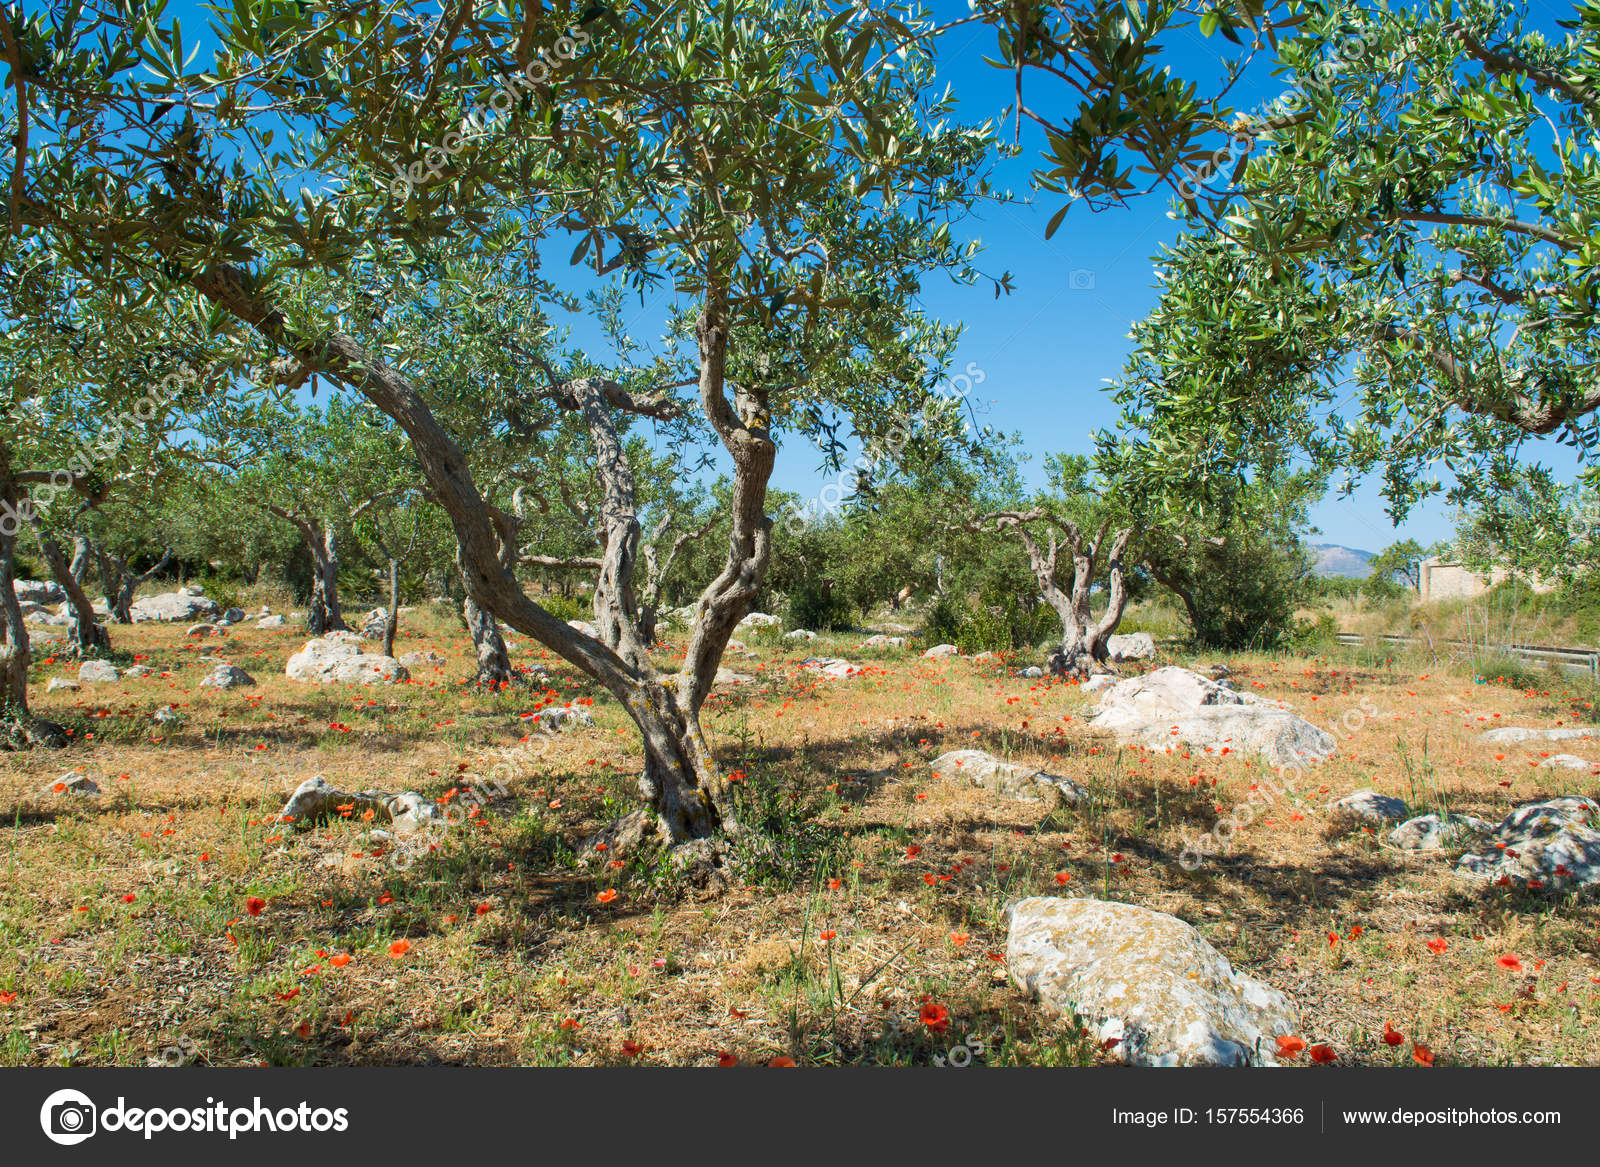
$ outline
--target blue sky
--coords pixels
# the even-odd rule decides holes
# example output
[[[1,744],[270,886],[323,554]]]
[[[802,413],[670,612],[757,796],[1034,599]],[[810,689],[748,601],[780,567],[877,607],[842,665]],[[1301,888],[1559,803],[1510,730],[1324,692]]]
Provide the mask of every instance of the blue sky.
[[[989,206],[964,225],[965,234],[984,243],[979,265],[988,273],[1012,272],[1015,291],[996,300],[989,285],[967,287],[930,281],[925,306],[931,314],[965,327],[953,368],[975,364],[987,378],[973,396],[987,423],[1004,432],[1020,432],[1031,460],[1024,465],[1024,480],[1037,484],[1045,456],[1056,451],[1089,452],[1092,432],[1117,420],[1104,381],[1117,375],[1130,348],[1126,333],[1157,300],[1151,260],[1161,244],[1174,238],[1180,225],[1167,217],[1168,197],[1156,193],[1124,209],[1095,213],[1081,206],[1070,211],[1052,240],[1044,240],[1045,225],[1060,203],[1050,194],[1027,205]],[[1418,507],[1399,531],[1388,520],[1375,482],[1368,482],[1348,501],[1330,497],[1313,510],[1314,540],[1375,550],[1408,535],[1426,543],[1449,536],[1454,525],[1449,509],[1439,502]],[[976,24],[947,33],[940,48],[940,76],[958,94],[963,121],[998,118],[1013,99],[1011,75],[983,62],[993,45],[993,30]],[[1192,29],[1173,37],[1167,62],[1175,72],[1205,87],[1219,75],[1219,55],[1233,48],[1219,36],[1208,40]],[[832,476],[819,472],[819,454],[802,440],[791,438],[780,453],[773,485],[811,498]],[[1245,109],[1286,89],[1263,60],[1233,92],[1233,105]],[[630,329],[642,339],[658,335],[670,296],[660,294],[631,302]],[[1038,144],[1024,128],[1024,153],[999,165],[999,183],[1025,193]],[[1533,24],[1557,36],[1556,19],[1571,15],[1571,6],[1532,0]],[[1029,82],[1028,103],[1041,111],[1066,110],[1068,94]],[[1576,464],[1569,452],[1546,442],[1536,448],[1539,457],[1569,478]],[[204,26],[196,0],[178,0],[173,9],[182,17],[188,43]],[[933,10],[943,20],[967,15],[965,0],[935,0]],[[557,258],[548,273],[561,280],[578,274]],[[591,334],[581,323],[569,320],[577,340]]]

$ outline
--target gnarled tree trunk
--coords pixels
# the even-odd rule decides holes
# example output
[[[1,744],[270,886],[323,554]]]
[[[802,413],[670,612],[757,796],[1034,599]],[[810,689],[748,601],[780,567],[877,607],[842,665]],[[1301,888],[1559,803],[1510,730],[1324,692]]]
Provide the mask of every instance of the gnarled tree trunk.
[[[617,383],[591,377],[550,386],[546,395],[563,407],[583,413],[596,444],[597,468],[607,492],[607,549],[596,602],[600,639],[581,634],[528,597],[502,558],[502,543],[487,502],[477,489],[465,453],[438,422],[412,380],[342,332],[310,337],[295,334],[282,311],[256,294],[247,276],[231,267],[213,266],[190,276],[198,291],[316,370],[335,377],[363,395],[405,429],[428,483],[430,497],[446,511],[457,533],[460,574],[476,604],[519,631],[537,640],[604,685],[638,724],[646,755],[640,790],[647,801],[655,834],[668,845],[716,834],[729,816],[725,787],[698,723],[729,636],[761,584],[770,551],[770,522],[763,510],[775,453],[765,392],[738,385],[731,403],[725,392],[727,324],[721,293],[713,290],[697,323],[701,407],[734,461],[733,519],[726,566],[701,595],[684,671],[676,677],[662,676],[652,667],[637,627],[631,580],[638,534],[631,470],[602,403],[637,415],[664,417],[680,412],[677,402],[636,399]]]
[[[81,585],[63,551],[54,538],[35,523],[34,530],[42,554],[50,568],[54,579],[66,592],[73,619],[70,637],[73,654],[81,657],[85,652],[97,650],[109,652],[111,648],[109,633],[105,626],[99,623],[91,601]]]
[[[132,623],[131,607],[137,588],[156,576],[172,559],[171,548],[165,548],[161,559],[147,571],[138,574],[131,570],[125,560],[96,545],[93,549],[111,619],[118,623]]]
[[[1057,517],[1045,506],[1026,511],[995,512],[967,524],[969,530],[1014,531],[1023,545],[1043,599],[1056,612],[1062,626],[1061,646],[1049,657],[1050,670],[1057,675],[1084,676],[1108,660],[1107,641],[1120,623],[1127,601],[1124,557],[1133,532],[1127,529],[1115,532],[1105,558],[1108,577],[1107,608],[1098,622],[1093,617],[1091,607],[1092,588],[1111,521],[1104,522],[1092,540],[1086,539],[1081,528],[1070,520]],[[1057,534],[1064,535],[1073,560],[1073,577],[1070,591],[1062,588],[1056,575],[1062,545]],[[1051,524],[1048,548],[1042,548],[1027,525],[1045,519]]]
[[[57,747],[66,745],[67,738],[61,726],[32,714],[28,707],[27,686],[31,653],[30,642],[14,587],[15,542],[23,516],[28,513],[10,469],[8,452],[0,442],[0,626],[0,732],[0,747],[21,748],[43,745]]]

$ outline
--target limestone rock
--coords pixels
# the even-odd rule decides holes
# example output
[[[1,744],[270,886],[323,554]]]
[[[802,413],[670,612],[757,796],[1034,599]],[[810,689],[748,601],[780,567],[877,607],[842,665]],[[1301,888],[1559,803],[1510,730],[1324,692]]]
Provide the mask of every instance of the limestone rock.
[[[1248,693],[1238,692],[1190,670],[1170,665],[1139,677],[1123,679],[1104,691],[1091,725],[1113,731],[1121,740],[1139,742],[1150,748],[1169,752],[1181,745],[1212,753],[1259,754],[1274,765],[1320,762],[1335,753],[1336,744],[1332,736],[1281,706]]]
[[[74,796],[98,796],[101,790],[94,781],[80,771],[71,771],[62,775],[42,790],[41,795]]]
[[[584,635],[597,638],[599,637],[599,631],[597,627],[591,623],[584,621],[573,620],[567,622],[569,627]]]
[[[155,675],[155,670],[150,666],[142,664],[132,665],[122,673],[123,679],[141,679]]]
[[[1451,814],[1446,815],[1428,814],[1410,819],[1394,828],[1387,836],[1388,841],[1399,849],[1415,851],[1435,851],[1454,844],[1462,844],[1494,830],[1496,825],[1471,816]]]
[[[1116,1041],[1111,1051],[1124,1062],[1137,1065],[1171,1066],[1275,1064],[1276,1037],[1295,1032],[1296,1007],[1284,993],[1234,971],[1229,962],[1192,927],[1173,916],[1135,905],[1088,899],[1037,897],[1020,901],[1008,910],[1007,960],[1014,982],[1037,998],[1045,1011],[1069,1021],[1078,1014],[1100,1042]]]
[[[120,677],[118,670],[107,661],[99,660],[90,660],[82,663],[79,668],[77,678],[80,683],[110,683],[118,681]]]
[[[1038,679],[1043,677],[1043,670],[1038,666],[1029,666],[1021,671],[1019,675],[1024,678],[1031,679]]]
[[[922,654],[924,658],[931,659],[947,658],[959,655],[959,650],[956,646],[948,644],[941,644],[929,648]]]
[[[942,778],[962,777],[991,792],[1004,794],[1022,801],[1049,800],[1057,796],[1047,787],[1059,792],[1060,801],[1077,802],[1086,792],[1083,787],[1066,777],[1004,762],[983,751],[964,749],[948,752],[935,759],[931,766],[935,775]]]
[[[346,792],[335,787],[322,775],[314,775],[296,788],[280,812],[278,821],[291,824],[297,829],[304,829],[319,821],[347,815],[358,820],[369,810],[373,811],[373,821],[389,821],[400,834],[412,832],[445,818],[436,804],[411,791],[392,794],[375,791]]]
[[[443,665],[447,663],[445,658],[431,651],[416,651],[405,654],[399,658],[401,664],[409,669],[424,668],[430,668]]]
[[[1373,822],[1400,822],[1409,816],[1409,809],[1403,800],[1395,797],[1382,795],[1369,789],[1356,792],[1332,802],[1332,809],[1343,812],[1357,818]]]
[[[370,611],[365,615],[360,635],[365,639],[382,641],[388,617],[387,609],[380,607]]]
[[[218,618],[218,623],[224,625],[231,625],[239,623],[246,618],[245,612],[241,609],[237,607],[230,607]]]
[[[1101,673],[1090,676],[1080,684],[1080,691],[1089,693],[1105,691],[1117,683],[1118,678],[1108,673]]]
[[[765,613],[753,612],[743,617],[735,627],[747,630],[753,629],[781,628],[782,622],[779,617]]]
[[[906,643],[906,638],[902,636],[893,636],[882,634],[875,634],[864,641],[861,647],[874,648],[903,648]]]
[[[257,628],[268,630],[285,628],[285,618],[281,615],[268,615],[261,618],[257,624]]]
[[[801,668],[818,671],[823,677],[830,679],[843,679],[859,674],[859,667],[851,662],[840,658],[810,658],[801,663]]]
[[[228,663],[221,663],[209,674],[199,682],[199,687],[205,688],[228,689],[245,686],[253,686],[256,682],[242,667]]]
[[[1600,805],[1586,797],[1569,795],[1516,808],[1487,836],[1483,847],[1460,857],[1456,865],[1457,874],[1497,884],[1503,879],[1518,887],[1535,885],[1554,890],[1600,882]]]
[[[336,632],[319,639],[308,641],[300,651],[289,658],[285,673],[290,679],[309,683],[388,684],[409,679],[409,670],[395,658],[376,654],[363,654],[360,650],[360,638],[354,634]]]
[[[816,639],[816,633],[809,630],[800,629],[792,631],[784,635],[784,640],[804,640],[808,641]]]
[[[577,726],[588,726],[592,727],[595,723],[592,715],[587,709],[580,706],[569,705],[543,709],[528,719],[543,728],[561,731]]]
[[[1579,740],[1600,737],[1600,727],[1562,727],[1552,728],[1503,727],[1482,732],[1478,739],[1481,743],[1490,744],[1520,743],[1530,741],[1550,741]]]
[[[36,604],[63,602],[66,598],[64,589],[54,581],[42,581],[15,579],[12,584],[14,593],[19,601]]]
[[[755,679],[752,675],[741,673],[725,668],[718,668],[713,683],[714,687],[719,687],[752,683]]]
[[[130,614],[134,622],[155,621],[173,622],[218,616],[221,610],[215,602],[188,588],[178,592],[149,596],[134,601],[130,607]]]
[[[1139,632],[1125,635],[1112,634],[1106,641],[1106,650],[1111,660],[1118,661],[1146,659],[1156,656],[1156,649],[1153,639],[1148,633]]]
[[[50,679],[46,686],[46,692],[51,693],[61,691],[77,691],[81,688],[77,682],[63,678],[57,677]]]
[[[1559,769],[1593,771],[1600,772],[1600,763],[1595,763],[1574,755],[1566,754],[1557,754],[1540,762],[1539,769]]]

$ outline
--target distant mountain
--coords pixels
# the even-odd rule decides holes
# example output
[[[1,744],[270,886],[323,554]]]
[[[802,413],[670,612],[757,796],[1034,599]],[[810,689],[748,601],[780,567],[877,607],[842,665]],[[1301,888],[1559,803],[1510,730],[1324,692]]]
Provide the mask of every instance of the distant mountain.
[[[1375,557],[1373,552],[1331,544],[1311,544],[1311,549],[1316,552],[1317,558],[1313,570],[1314,575],[1321,577],[1365,578],[1371,574],[1370,561]]]

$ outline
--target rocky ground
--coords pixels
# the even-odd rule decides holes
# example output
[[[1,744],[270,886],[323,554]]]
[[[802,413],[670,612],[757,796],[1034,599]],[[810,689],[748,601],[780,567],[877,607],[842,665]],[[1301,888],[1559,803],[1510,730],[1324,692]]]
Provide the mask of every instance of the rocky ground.
[[[1119,1061],[1428,1064],[1592,1064],[1600,1059],[1600,917],[1589,880],[1600,870],[1594,696],[1560,680],[1500,681],[1419,657],[1136,659],[1118,665],[1125,679],[1090,686],[1022,674],[1043,661],[935,653],[908,636],[786,635],[779,626],[746,626],[706,719],[747,826],[734,844],[729,885],[710,895],[659,861],[579,851],[577,843],[633,807],[637,748],[631,725],[607,696],[532,644],[515,648],[513,662],[543,671],[503,692],[471,686],[472,647],[451,614],[422,608],[404,615],[392,665],[340,637],[310,652],[298,619],[237,619],[172,601],[173,617],[112,628],[117,654],[100,668],[39,652],[31,700],[73,733],[66,751],[0,755],[0,811],[9,825],[0,917],[0,1063],[19,1064],[751,1063],[1076,1064]],[[669,668],[683,638],[669,626],[661,660]]]

